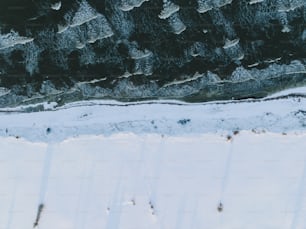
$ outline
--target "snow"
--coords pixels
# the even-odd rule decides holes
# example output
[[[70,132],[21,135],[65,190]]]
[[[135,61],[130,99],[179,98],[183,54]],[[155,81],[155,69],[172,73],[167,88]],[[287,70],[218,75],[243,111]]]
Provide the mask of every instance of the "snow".
[[[86,45],[86,44],[79,42],[76,43],[76,48],[79,49],[83,49]]]
[[[8,108],[0,109],[0,136],[18,136],[31,141],[44,141],[48,140],[59,141],[75,136],[90,135],[110,135],[118,133],[127,132],[138,134],[146,133],[155,134],[178,135],[189,133],[199,134],[202,133],[223,133],[231,132],[236,129],[245,130],[255,130],[279,133],[288,132],[303,132],[306,128],[306,119],[305,115],[306,99],[300,94],[301,97],[295,97],[283,98],[283,96],[256,100],[226,101],[190,104],[176,101],[152,101],[132,103],[127,104],[113,101],[87,101],[72,103],[58,108],[56,103],[49,104],[50,111],[31,113],[25,113],[22,111],[28,111],[27,107],[15,108]],[[179,120],[190,119],[186,125],[179,124]],[[46,135],[46,130],[48,127],[52,129],[52,133]],[[42,106],[47,108],[47,104]]]
[[[281,60],[283,58],[279,57],[277,58],[264,60],[265,63],[269,63],[269,64],[277,62]]]
[[[173,32],[178,35],[182,33],[182,32],[186,30],[186,26],[185,25],[181,20],[178,14],[179,13],[175,13],[173,14],[167,19],[169,24],[172,28]]]
[[[213,7],[211,1],[203,0],[197,0],[198,4],[197,12],[198,11],[200,13],[206,13],[208,11],[213,9]]]
[[[30,113],[22,112],[25,107],[0,109],[0,224],[2,228],[10,229],[19,228],[32,228],[37,219],[39,229],[69,229],[102,228],[111,229],[146,228],[150,229],[209,228],[306,228],[306,222],[303,216],[306,212],[305,198],[306,158],[306,110],[305,86],[297,89],[285,91],[281,94],[259,100],[225,101],[192,104],[175,101],[152,101],[129,103],[124,103],[113,101],[84,101],[72,103],[59,107],[57,103],[44,103],[43,106],[50,111]],[[299,91],[299,96],[288,96],[293,92]],[[223,211],[217,211],[220,202],[223,206]],[[38,206],[43,206],[41,213]]]
[[[145,58],[150,56],[153,55],[152,52],[146,49],[144,51],[140,50],[135,47],[131,47],[129,51],[129,53],[131,57],[131,58],[136,60]]]
[[[9,92],[10,94],[10,90],[6,88],[2,87],[0,87],[0,97],[8,94]]]
[[[90,21],[95,19],[99,16],[97,15],[93,15],[95,16],[89,17],[85,18],[87,17],[78,16],[81,18],[75,19],[70,26],[70,27],[74,28],[72,27],[76,27],[88,22],[90,22]]]
[[[208,0],[197,0],[198,6],[197,11],[202,14],[202,13],[206,13],[208,11],[212,10],[214,8],[220,8],[224,6],[232,3],[232,0],[212,0],[214,1]]]
[[[168,83],[164,85],[163,86],[163,87],[167,87],[169,86],[182,84],[188,82],[194,81],[200,78],[204,77],[204,74],[201,74],[197,72],[194,74],[195,75],[191,77],[183,80],[179,80]]]
[[[241,82],[246,81],[251,79],[256,80],[251,74],[251,73],[244,68],[242,67],[237,67],[233,72],[230,78],[231,81],[236,82]]]
[[[284,6],[279,9],[278,8],[278,12],[288,12],[296,10],[297,8],[301,8],[305,6],[306,3],[303,1],[302,0],[300,4],[297,4],[293,5],[295,4],[288,6]]]
[[[306,87],[302,86],[302,87],[291,88],[286,90],[284,90],[280,92],[274,93],[271,95],[266,98],[273,98],[277,97],[286,96],[291,94],[295,94],[304,95],[306,94]]]
[[[73,17],[71,22],[70,27],[74,27],[79,26],[85,23],[95,19],[98,17],[98,13],[85,1],[82,1],[80,4],[78,11],[75,13]]]
[[[85,22],[88,18],[84,16],[81,26],[70,25],[64,26],[66,25],[58,25],[58,34],[61,34],[60,39],[60,45],[66,44],[68,40],[72,41],[68,45],[71,43],[75,43],[75,47],[78,49],[84,49],[87,43],[94,43],[98,40],[113,36],[114,34],[108,23],[107,19],[101,14],[97,14],[89,20]]]
[[[123,11],[130,11],[141,6],[143,3],[148,1],[150,0],[122,0],[121,6],[119,8]]]
[[[84,136],[55,143],[35,143],[13,138],[0,138],[1,180],[6,185],[1,185],[0,225],[4,225],[4,228],[32,228],[36,218],[39,204],[45,204],[38,225],[39,229],[100,228],[262,228],[302,228],[306,226],[304,217],[305,211],[304,193],[305,189],[305,151],[300,150],[306,148],[305,134],[296,135],[292,134],[286,135],[269,133],[257,134],[244,130],[228,142],[225,137],[209,134],[181,136],[163,136],[154,134],[138,135],[129,133],[106,136]],[[218,213],[217,208],[221,201],[224,210]]]
[[[66,31],[69,27],[68,25],[60,25],[59,23],[58,28],[58,32],[56,32],[60,34]]]
[[[32,38],[20,36],[18,32],[12,31],[10,33],[4,34],[0,34],[0,50],[2,50],[13,47],[17,45],[23,45],[33,41],[34,39]]]
[[[51,9],[55,10],[56,11],[60,10],[61,8],[61,1],[60,1],[58,2],[57,2],[51,5]]]
[[[240,40],[238,39],[230,40],[226,39],[225,44],[223,47],[225,49],[231,48],[232,47],[238,44]]]
[[[247,66],[250,68],[255,67],[259,65],[259,62],[256,62]]]
[[[253,4],[260,3],[261,3],[265,0],[250,0],[249,4],[251,5]]]
[[[87,40],[88,43],[92,44],[99,40],[100,40],[113,36],[114,34],[115,33],[111,32],[110,33],[103,35],[95,37],[92,37]]]
[[[217,0],[218,4],[217,2],[217,7],[219,7],[219,8],[232,3],[232,0],[221,0],[218,2]]]
[[[281,31],[284,33],[287,33],[291,31],[289,27],[286,25],[285,25]]]
[[[95,79],[88,81],[86,81],[78,82],[77,85],[88,84],[92,84],[107,80],[107,77],[106,77],[99,79]]]
[[[127,71],[121,76],[118,77],[121,78],[128,78],[133,75],[128,71]]]
[[[163,8],[160,14],[159,13],[159,18],[162,19],[166,19],[168,18],[173,14],[179,11],[180,9],[180,7],[172,2],[167,0],[163,2]]]

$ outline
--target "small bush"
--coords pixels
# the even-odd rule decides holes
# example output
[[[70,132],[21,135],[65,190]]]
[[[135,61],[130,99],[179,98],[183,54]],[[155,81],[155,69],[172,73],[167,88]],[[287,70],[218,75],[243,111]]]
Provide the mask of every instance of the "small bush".
[[[51,128],[49,126],[46,130],[47,135],[48,134],[51,133]]]
[[[190,119],[182,119],[180,120],[176,123],[183,125],[185,125],[191,121]]]

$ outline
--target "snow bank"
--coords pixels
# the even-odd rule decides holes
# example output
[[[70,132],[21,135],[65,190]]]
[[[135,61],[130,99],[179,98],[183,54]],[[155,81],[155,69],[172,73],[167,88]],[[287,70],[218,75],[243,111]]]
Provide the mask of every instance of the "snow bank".
[[[249,130],[257,132],[267,131],[276,133],[303,132],[306,128],[306,98],[301,94],[297,97],[273,97],[261,100],[230,101],[218,102],[189,104],[175,101],[154,101],[134,103],[123,103],[111,101],[88,101],[73,103],[60,107],[51,109],[57,105],[52,104],[50,111],[31,113],[18,112],[18,107],[14,109],[1,108],[0,119],[0,136],[8,136],[21,137],[33,141],[60,141],[74,136],[87,135],[103,135],[107,136],[118,133],[126,132],[138,134],[146,134],[148,133],[170,135],[183,135],[191,133],[195,134],[210,133],[215,133],[219,134],[230,133],[236,130]],[[25,111],[31,110],[30,107],[19,108]],[[52,131],[49,133],[45,132],[49,127]]]

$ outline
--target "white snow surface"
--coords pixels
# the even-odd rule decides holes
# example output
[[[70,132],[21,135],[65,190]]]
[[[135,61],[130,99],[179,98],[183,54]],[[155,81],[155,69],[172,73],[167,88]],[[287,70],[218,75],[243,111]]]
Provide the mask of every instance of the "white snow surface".
[[[62,107],[56,107],[56,103],[43,105],[51,111],[31,113],[22,113],[20,108],[0,109],[0,228],[11,229],[31,229],[37,219],[39,229],[94,229],[98,228],[113,229],[177,229],[254,228],[297,229],[306,227],[305,215],[306,211],[305,189],[306,181],[306,110],[306,97],[296,97],[280,98],[276,97],[262,100],[226,101],[192,104],[174,101],[156,101],[132,103],[127,104],[111,101],[85,101],[68,104]],[[43,204],[43,210],[38,214],[39,204]],[[222,212],[217,209],[221,202],[223,206]]]
[[[84,136],[55,143],[33,143],[23,139],[7,138],[0,138],[1,184],[0,224],[5,228],[32,228],[37,216],[38,204],[45,204],[41,214],[38,228],[45,229],[105,228],[109,229],[122,228],[246,228],[305,228],[305,181],[306,169],[305,160],[306,134],[293,135],[295,134],[284,135],[270,133],[258,134],[242,131],[230,141],[215,134],[203,134],[183,136],[162,136],[157,134],[137,135],[129,133],[120,133],[109,136]],[[216,211],[220,201],[223,205],[223,212]]]

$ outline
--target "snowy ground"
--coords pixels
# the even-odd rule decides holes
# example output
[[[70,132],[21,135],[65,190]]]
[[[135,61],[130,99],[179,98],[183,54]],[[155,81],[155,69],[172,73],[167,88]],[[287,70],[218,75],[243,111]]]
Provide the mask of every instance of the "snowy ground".
[[[119,134],[108,136],[85,136],[54,143],[32,143],[28,141],[12,138],[2,138],[0,142],[1,154],[0,179],[2,184],[0,188],[0,229],[32,228],[37,216],[38,207],[41,202],[45,205],[41,214],[38,228],[49,229],[87,228],[92,229],[104,228],[109,229],[119,228],[126,229],[161,228],[168,229],[188,228],[192,229],[205,228],[306,228],[306,203],[305,196],[306,180],[306,166],[305,161],[306,135],[259,134],[248,132],[241,132],[228,142],[224,137],[208,134],[192,136],[174,136]],[[220,201],[223,205],[223,211],[219,212],[217,208]]]
[[[301,96],[262,101],[225,102],[200,104],[186,104],[171,101],[134,104],[129,106],[121,103],[92,101],[71,104],[45,112],[23,113],[10,109],[0,112],[0,229],[32,228],[36,220],[40,229],[96,229],[100,228],[113,229],[183,229],[248,228],[283,229],[306,228],[306,196],[306,99]],[[40,204],[44,205],[42,212],[37,211]],[[223,206],[222,212],[217,209],[221,202]]]

